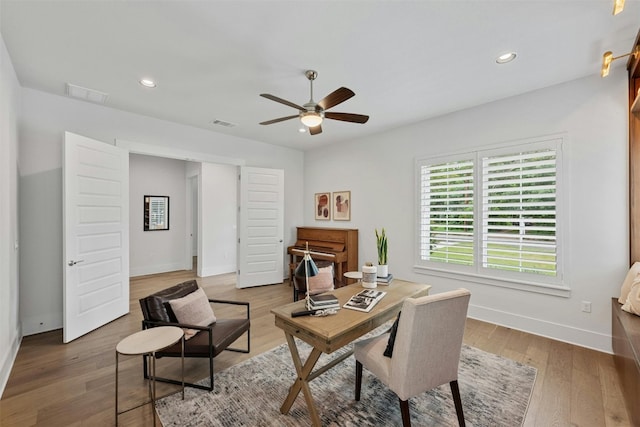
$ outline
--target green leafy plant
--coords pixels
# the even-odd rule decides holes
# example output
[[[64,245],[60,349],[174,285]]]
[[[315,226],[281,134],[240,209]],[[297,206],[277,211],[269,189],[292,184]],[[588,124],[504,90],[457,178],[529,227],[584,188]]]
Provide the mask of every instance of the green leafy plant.
[[[387,265],[387,251],[388,247],[386,234],[384,228],[382,228],[380,234],[376,228],[375,231],[377,241],[378,261],[378,265]]]

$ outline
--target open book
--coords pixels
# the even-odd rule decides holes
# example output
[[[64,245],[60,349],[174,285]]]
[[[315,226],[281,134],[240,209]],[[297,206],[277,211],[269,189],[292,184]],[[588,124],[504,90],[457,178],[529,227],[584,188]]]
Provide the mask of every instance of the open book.
[[[369,289],[361,291],[350,298],[342,307],[346,308],[365,312],[369,312],[377,303],[381,299],[386,295],[386,292]]]

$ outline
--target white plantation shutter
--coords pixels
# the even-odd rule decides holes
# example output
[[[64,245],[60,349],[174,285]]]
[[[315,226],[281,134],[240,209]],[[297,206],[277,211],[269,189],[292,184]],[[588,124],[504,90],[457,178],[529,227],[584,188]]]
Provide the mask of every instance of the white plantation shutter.
[[[555,275],[557,262],[556,217],[556,149],[543,150],[482,158],[482,224],[481,247],[482,267],[527,273]]]
[[[415,271],[428,273],[469,275],[484,283],[521,289],[532,289],[530,285],[539,287],[537,291],[563,296],[569,288],[564,285],[566,274],[563,267],[562,242],[562,196],[566,191],[562,173],[562,148],[564,136],[557,135],[537,138],[449,156],[416,159],[416,181],[418,208]]]
[[[474,230],[474,210],[473,177],[474,172],[473,159],[431,165],[425,164],[421,165],[420,170],[421,217],[420,222],[420,259],[425,260],[466,265],[473,265],[474,259],[473,252]]]

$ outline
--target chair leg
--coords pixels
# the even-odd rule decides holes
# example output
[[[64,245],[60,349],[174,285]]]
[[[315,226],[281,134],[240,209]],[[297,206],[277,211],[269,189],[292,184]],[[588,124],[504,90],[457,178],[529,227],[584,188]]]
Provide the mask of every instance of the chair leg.
[[[460,427],[465,427],[465,423],[461,399],[457,380],[455,380],[450,382],[450,386],[453,397],[457,415],[458,421]]]
[[[408,400],[403,400],[399,398],[400,407],[402,416],[403,427],[410,427],[411,425]]]
[[[210,375],[210,387],[209,391],[212,391],[214,387],[214,362],[213,357],[212,355],[209,359]]]
[[[363,366],[360,362],[356,360],[356,374],[355,395],[355,400],[358,401],[360,400],[361,388],[362,378]]]

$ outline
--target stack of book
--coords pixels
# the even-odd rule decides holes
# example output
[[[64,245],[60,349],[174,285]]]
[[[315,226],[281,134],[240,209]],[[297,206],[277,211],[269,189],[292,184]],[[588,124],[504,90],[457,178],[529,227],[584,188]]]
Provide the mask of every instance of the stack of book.
[[[376,280],[378,284],[383,285],[388,285],[392,282],[393,278],[393,276],[390,272],[387,276],[382,277],[378,276]]]
[[[336,309],[340,309],[340,304],[338,299],[334,295],[330,294],[320,294],[316,295],[309,295],[309,310],[317,310]]]
[[[370,289],[366,289],[352,296],[349,300],[344,306],[346,308],[355,310],[359,311],[368,312],[386,295],[387,292]]]

